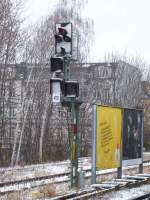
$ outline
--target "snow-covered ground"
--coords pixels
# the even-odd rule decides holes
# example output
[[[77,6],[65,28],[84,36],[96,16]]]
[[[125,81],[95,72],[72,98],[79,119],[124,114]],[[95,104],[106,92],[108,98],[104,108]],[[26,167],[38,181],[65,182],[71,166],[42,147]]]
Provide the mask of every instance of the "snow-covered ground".
[[[147,185],[143,185],[139,187],[127,189],[122,190],[118,191],[112,192],[103,196],[102,199],[105,200],[131,200],[133,198],[143,195],[147,193],[150,193],[150,184],[145,184]]]
[[[63,173],[70,172],[70,162],[69,160],[67,161],[57,162],[53,162],[46,164],[40,164],[28,166],[23,167],[7,168],[1,168],[0,171],[0,182],[17,180],[21,180],[27,178],[31,178],[41,176],[52,175],[59,174]],[[89,169],[91,166],[91,159],[89,158],[82,158],[80,162],[80,165],[82,165],[84,169]]]
[[[24,179],[26,178],[50,175],[65,173],[70,171],[70,161],[68,160],[69,161],[58,162],[54,162],[47,164],[42,164],[27,166],[23,167],[7,168],[1,168],[0,171],[0,182],[18,180]],[[27,192],[17,192],[16,195],[20,195],[21,196],[20,200],[37,199],[32,197],[41,195],[41,191],[39,195],[39,191],[42,189],[35,188],[37,189],[32,189]],[[63,193],[69,190],[69,183],[65,183],[60,185],[54,186],[56,185],[49,183],[46,189],[47,190],[49,194],[50,193],[48,188],[53,188],[53,191],[54,189],[56,193]],[[80,166],[82,166],[84,170],[85,169],[90,169],[91,167],[91,159],[89,158],[83,158],[82,160],[81,158]],[[17,200],[13,197],[12,199],[12,194],[10,194],[6,196],[0,196],[0,200],[2,199],[13,200]],[[111,170],[107,170],[99,171],[98,174],[101,174],[110,172],[114,172],[117,170],[113,169],[109,169]],[[131,192],[127,190],[122,193],[118,193],[118,200],[119,200],[120,196],[125,194],[127,196],[126,194]],[[145,153],[144,155],[145,159],[150,160],[150,153]],[[145,189],[141,189],[141,191],[145,191]],[[126,199],[123,196],[122,199]],[[114,195],[116,194],[112,193],[114,197]],[[134,189],[133,192],[134,194]]]
[[[71,171],[70,170],[70,161],[68,160],[60,162],[53,162],[45,164],[29,165],[30,166],[19,167],[19,166],[12,168],[0,168],[0,182],[8,181],[19,180],[23,179],[28,178],[47,175],[51,175],[63,173]],[[91,158],[82,158],[80,163],[80,167],[81,165],[83,169],[90,169],[91,165]],[[150,160],[150,152],[145,152],[144,155],[144,160]],[[105,171],[102,171],[98,173],[102,173]],[[109,171],[111,170],[108,170],[105,172]]]

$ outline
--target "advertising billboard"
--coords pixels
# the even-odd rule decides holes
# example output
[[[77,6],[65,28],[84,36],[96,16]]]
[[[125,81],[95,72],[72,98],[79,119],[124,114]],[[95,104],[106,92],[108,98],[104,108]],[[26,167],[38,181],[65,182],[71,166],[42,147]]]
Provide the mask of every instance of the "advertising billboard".
[[[131,109],[124,109],[123,122],[123,138],[122,136],[123,144],[123,150],[122,154],[123,158],[123,163],[122,161],[123,166],[133,165],[134,164],[138,164],[142,163],[142,141],[143,135],[142,137],[143,132],[142,127],[143,127],[142,122],[143,124],[142,116],[142,112],[141,110]]]
[[[116,168],[120,167],[120,157],[121,151],[120,153],[121,145],[121,139],[122,119],[122,110],[119,108],[115,108],[103,106],[96,106],[96,169],[103,169]]]

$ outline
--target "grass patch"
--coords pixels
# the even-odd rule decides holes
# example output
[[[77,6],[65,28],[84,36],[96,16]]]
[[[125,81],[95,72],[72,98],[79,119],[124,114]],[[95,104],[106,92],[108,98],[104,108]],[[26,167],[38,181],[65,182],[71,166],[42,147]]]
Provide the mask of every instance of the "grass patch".
[[[150,151],[150,143],[146,143],[145,142],[144,147],[146,151]]]

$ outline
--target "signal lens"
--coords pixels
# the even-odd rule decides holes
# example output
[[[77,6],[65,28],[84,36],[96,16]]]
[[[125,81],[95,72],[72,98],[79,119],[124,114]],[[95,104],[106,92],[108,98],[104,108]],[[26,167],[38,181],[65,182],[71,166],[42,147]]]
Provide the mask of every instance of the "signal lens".
[[[59,32],[59,34],[64,35],[62,36],[67,35],[67,30],[63,28],[58,28]]]

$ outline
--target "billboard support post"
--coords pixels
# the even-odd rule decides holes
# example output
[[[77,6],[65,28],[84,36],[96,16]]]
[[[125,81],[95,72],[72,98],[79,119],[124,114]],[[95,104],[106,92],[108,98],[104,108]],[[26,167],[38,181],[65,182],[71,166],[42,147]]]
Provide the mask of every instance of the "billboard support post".
[[[121,165],[118,169],[117,167],[117,178],[120,179],[122,178],[122,168]]]
[[[93,105],[92,110],[92,116],[93,114],[92,119],[92,184],[95,184],[96,182],[96,105]]]
[[[143,142],[144,128],[144,120],[143,122],[144,118],[144,114],[142,110],[142,126],[141,139],[141,154],[142,162],[139,166],[139,173],[143,173]]]
[[[122,153],[122,145],[123,131],[123,127],[121,131],[121,135],[120,148],[120,167],[117,168],[117,178],[120,179],[122,178],[122,162],[123,158]],[[123,126],[123,121],[124,123],[123,114],[123,109],[122,112],[122,128]]]

